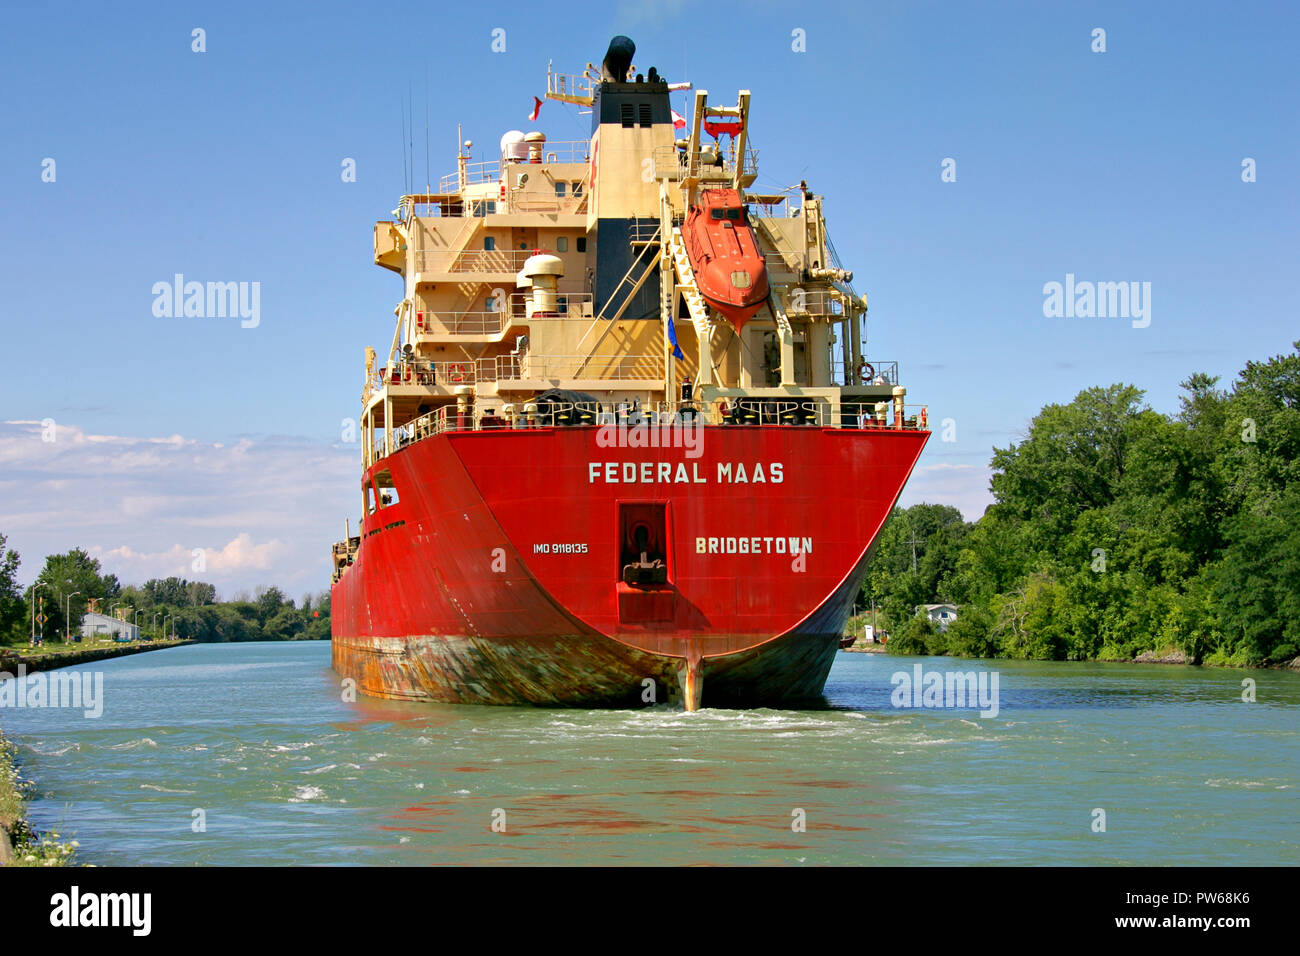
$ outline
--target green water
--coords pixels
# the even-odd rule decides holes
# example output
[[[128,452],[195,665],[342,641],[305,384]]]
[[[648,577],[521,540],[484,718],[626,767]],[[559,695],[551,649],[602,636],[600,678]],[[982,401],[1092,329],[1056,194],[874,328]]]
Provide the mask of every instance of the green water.
[[[539,710],[343,701],[325,643],[190,646],[85,666],[103,672],[105,705],[98,721],[69,709],[0,709],[0,724],[17,743],[24,771],[39,784],[31,815],[37,826],[81,841],[81,861],[99,864],[998,864],[1300,864],[1296,801],[1300,772],[1300,674],[1136,665],[920,660],[926,669],[998,672],[1001,712],[987,720],[971,709],[903,710],[891,706],[891,675],[918,660],[840,653],[826,689],[827,710],[681,712],[662,705],[637,711]],[[1256,703],[1241,701],[1243,677],[1256,680]],[[1106,811],[1105,833],[1092,830],[1096,808]],[[198,809],[207,830],[193,832]]]

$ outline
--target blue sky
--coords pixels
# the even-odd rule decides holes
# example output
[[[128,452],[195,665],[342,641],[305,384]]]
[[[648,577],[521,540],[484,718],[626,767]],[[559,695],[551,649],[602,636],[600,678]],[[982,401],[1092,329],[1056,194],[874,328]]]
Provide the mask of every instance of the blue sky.
[[[1300,16],[1285,4],[847,3],[528,5],[326,4],[34,4],[8,10],[0,48],[0,308],[5,358],[0,410],[0,529],[23,554],[26,582],[47,552],[85,545],[129,581],[167,572],[214,580],[223,592],[272,583],[300,591],[327,586],[329,544],[356,510],[357,446],[340,443],[340,421],[358,412],[364,345],[388,346],[400,280],[371,264],[371,229],[402,193],[401,113],[408,86],[415,94],[417,177],[423,179],[426,75],[433,179],[453,170],[457,122],[482,149],[525,121],[532,96],[544,91],[546,65],[577,72],[620,31],[637,41],[636,64],[708,89],[716,103],[750,88],[762,187],[806,180],[825,200],[834,243],[870,299],[868,357],[900,361],[910,402],[928,403],[932,422],[953,418],[957,441],[933,439],[903,500],[953,502],[973,520],[986,505],[990,448],[1012,442],[1039,408],[1094,385],[1131,381],[1162,411],[1176,409],[1179,380],[1200,369],[1231,379],[1247,360],[1284,352],[1300,334],[1295,279],[1300,147],[1294,41]],[[238,320],[155,318],[151,286],[179,272],[189,279],[261,283],[261,324],[244,330]],[[1043,317],[1043,286],[1070,273],[1082,280],[1151,282],[1151,321]],[[547,102],[537,126],[552,139],[583,138],[589,121],[573,107]],[[193,547],[213,557],[206,574],[189,571]],[[55,419],[59,438],[41,442],[36,421]],[[357,182],[341,182],[343,159],[356,159]],[[193,28],[206,30],[206,53],[191,52]],[[1241,181],[1243,158],[1256,160],[1257,182]],[[940,181],[943,159],[956,160],[956,182]],[[1093,29],[1106,30],[1106,53],[1091,51]],[[493,29],[505,29],[506,52],[491,52]],[[793,30],[805,31],[806,53],[791,50]],[[44,159],[55,160],[56,181],[42,182]]]

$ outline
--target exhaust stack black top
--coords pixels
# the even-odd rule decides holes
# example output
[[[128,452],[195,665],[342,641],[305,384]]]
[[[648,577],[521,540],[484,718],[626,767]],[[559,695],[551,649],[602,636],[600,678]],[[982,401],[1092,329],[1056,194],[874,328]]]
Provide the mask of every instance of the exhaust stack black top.
[[[602,63],[602,81],[625,82],[636,48],[634,42],[626,36],[618,35],[612,39]]]

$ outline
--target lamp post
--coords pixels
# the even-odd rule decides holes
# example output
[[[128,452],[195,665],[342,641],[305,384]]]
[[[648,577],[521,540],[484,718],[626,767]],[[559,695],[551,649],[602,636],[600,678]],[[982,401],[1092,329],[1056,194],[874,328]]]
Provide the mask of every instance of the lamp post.
[[[151,626],[151,631],[156,633],[156,629],[157,619],[159,612],[154,612],[152,617]]]
[[[37,589],[43,587],[48,587],[45,583],[39,582],[35,582],[32,587],[31,592],[31,628],[30,645],[34,647],[36,640],[36,627],[35,623],[36,593]]]
[[[136,629],[135,633],[138,637],[139,632],[138,627],[138,618],[139,608],[136,606],[133,610],[133,625]]]
[[[110,605],[109,614],[110,618],[114,617],[113,612],[115,608],[125,602],[119,599],[119,600],[114,602]],[[109,633],[111,636],[114,632],[110,624],[109,629]]]
[[[166,639],[167,621],[174,619],[174,614],[167,614],[164,618],[162,633],[162,638]]]
[[[65,607],[65,631],[64,644],[68,643],[70,636],[71,623],[70,618],[70,601],[72,596],[79,595],[81,592],[74,591],[66,596]]]

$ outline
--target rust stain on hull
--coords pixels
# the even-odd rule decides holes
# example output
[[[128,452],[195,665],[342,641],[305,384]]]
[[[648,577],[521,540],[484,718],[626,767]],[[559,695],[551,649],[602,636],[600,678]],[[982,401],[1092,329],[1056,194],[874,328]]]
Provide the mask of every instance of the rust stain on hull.
[[[342,676],[354,678],[361,693],[380,698],[448,703],[590,707],[628,707],[675,702],[687,708],[781,706],[818,700],[838,646],[838,635],[789,634],[743,652],[698,658],[694,699],[684,698],[679,672],[687,669],[687,659],[640,650],[597,635],[519,639],[463,636],[334,637],[332,647],[333,668]]]

